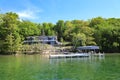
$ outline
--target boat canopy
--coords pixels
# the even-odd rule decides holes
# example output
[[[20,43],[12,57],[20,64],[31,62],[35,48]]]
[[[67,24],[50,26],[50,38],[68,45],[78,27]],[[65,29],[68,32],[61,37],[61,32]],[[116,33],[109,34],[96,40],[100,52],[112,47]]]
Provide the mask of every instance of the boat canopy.
[[[99,46],[81,46],[76,49],[80,50],[95,50],[99,49]]]

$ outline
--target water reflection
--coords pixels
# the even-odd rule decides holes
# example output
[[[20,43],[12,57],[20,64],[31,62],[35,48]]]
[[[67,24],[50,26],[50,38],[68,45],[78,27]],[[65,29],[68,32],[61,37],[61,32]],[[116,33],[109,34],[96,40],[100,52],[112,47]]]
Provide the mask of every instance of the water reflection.
[[[120,80],[120,74],[119,76],[120,70],[120,55],[108,55],[104,57],[93,57],[69,58],[53,59],[45,58],[44,56],[38,55],[25,55],[23,56],[16,57],[14,56],[1,57],[0,55],[0,80]]]
[[[105,60],[105,56],[101,56],[95,57],[96,56],[92,56],[90,57],[86,57],[72,58],[59,58],[51,59],[49,60],[50,64],[54,64],[64,62],[75,62],[73,61],[78,62],[82,62],[80,61],[85,62],[90,62],[101,61]]]

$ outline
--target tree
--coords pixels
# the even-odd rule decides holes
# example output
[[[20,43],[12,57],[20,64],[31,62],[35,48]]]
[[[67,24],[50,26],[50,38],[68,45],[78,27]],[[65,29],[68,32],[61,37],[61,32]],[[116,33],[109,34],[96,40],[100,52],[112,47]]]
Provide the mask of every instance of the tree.
[[[97,18],[92,18],[90,21],[89,26],[93,28],[96,28],[97,29],[99,24],[106,23],[106,20],[104,18],[100,17],[95,17]]]
[[[95,41],[94,40],[93,33],[94,35],[94,29],[93,29],[88,26],[90,24],[86,21],[78,20],[73,20],[72,23],[74,27],[73,30],[74,33],[76,33],[76,35],[79,34],[84,34],[86,36],[85,45],[96,45]],[[73,38],[74,38],[74,37],[73,36]]]
[[[83,33],[78,33],[80,34],[73,33],[72,44],[73,44],[73,48],[75,51],[77,47],[80,46],[85,46],[86,44],[85,45],[86,39],[86,35]]]
[[[55,35],[54,29],[54,25],[51,23],[43,23],[42,26],[42,32],[44,30],[45,35],[48,36]]]
[[[100,18],[96,18],[92,19],[90,24],[92,24],[91,28],[92,26],[94,29],[94,34],[95,42],[98,43],[96,44],[100,46],[103,51],[108,52],[120,52],[119,48],[120,46],[120,40],[119,36],[120,36],[119,34],[120,28],[119,29],[120,25],[120,21],[119,23],[120,19],[110,18],[106,19]]]
[[[72,41],[71,37],[72,39],[73,29],[74,28],[72,23],[70,21],[66,21],[65,24],[65,30],[63,34],[64,36],[65,41],[70,41],[71,42]]]
[[[60,20],[56,23],[55,28],[56,33],[57,31],[58,40],[61,41],[63,40],[63,34],[65,30],[64,23],[64,21],[62,20]]]
[[[3,19],[3,23],[1,25],[1,37],[2,35],[1,40],[3,41],[2,50],[1,51],[8,54],[10,53],[10,54],[18,51],[19,49],[20,51],[21,39],[19,34],[19,30],[17,26],[18,20],[19,19],[17,14],[16,13],[8,12],[10,13],[3,14],[2,21]]]
[[[22,34],[23,38],[30,36],[36,35],[40,35],[41,33],[41,31],[38,27],[39,25],[32,22],[23,20],[24,21],[20,22],[19,26],[18,26],[20,30],[19,32],[21,36]]]

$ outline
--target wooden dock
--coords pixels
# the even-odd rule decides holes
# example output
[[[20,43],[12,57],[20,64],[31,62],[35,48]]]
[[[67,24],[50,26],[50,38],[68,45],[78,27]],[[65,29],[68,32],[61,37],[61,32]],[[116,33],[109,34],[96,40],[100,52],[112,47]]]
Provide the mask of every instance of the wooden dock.
[[[52,58],[72,58],[85,57],[91,57],[94,56],[92,57],[96,56],[100,57],[104,57],[104,53],[93,54],[89,53],[73,53],[69,54],[59,54],[49,55],[50,60]]]
[[[98,57],[103,56],[106,54],[102,53],[97,53],[99,54],[92,54],[92,56],[100,56]]]
[[[73,53],[71,54],[61,54],[53,55],[49,55],[49,58],[70,58],[83,57],[88,57],[91,56],[87,53],[82,53],[78,54],[80,53],[74,53],[76,54]]]

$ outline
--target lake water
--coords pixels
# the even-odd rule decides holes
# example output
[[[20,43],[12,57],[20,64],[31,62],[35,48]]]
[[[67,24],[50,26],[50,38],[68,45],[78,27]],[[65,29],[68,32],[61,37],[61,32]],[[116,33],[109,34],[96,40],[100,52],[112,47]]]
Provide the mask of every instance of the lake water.
[[[120,80],[120,54],[114,54],[110,55],[105,55],[105,57],[101,57],[83,58],[76,58],[58,59],[49,59],[45,57],[38,55],[31,55],[13,56],[0,56],[0,80]]]

